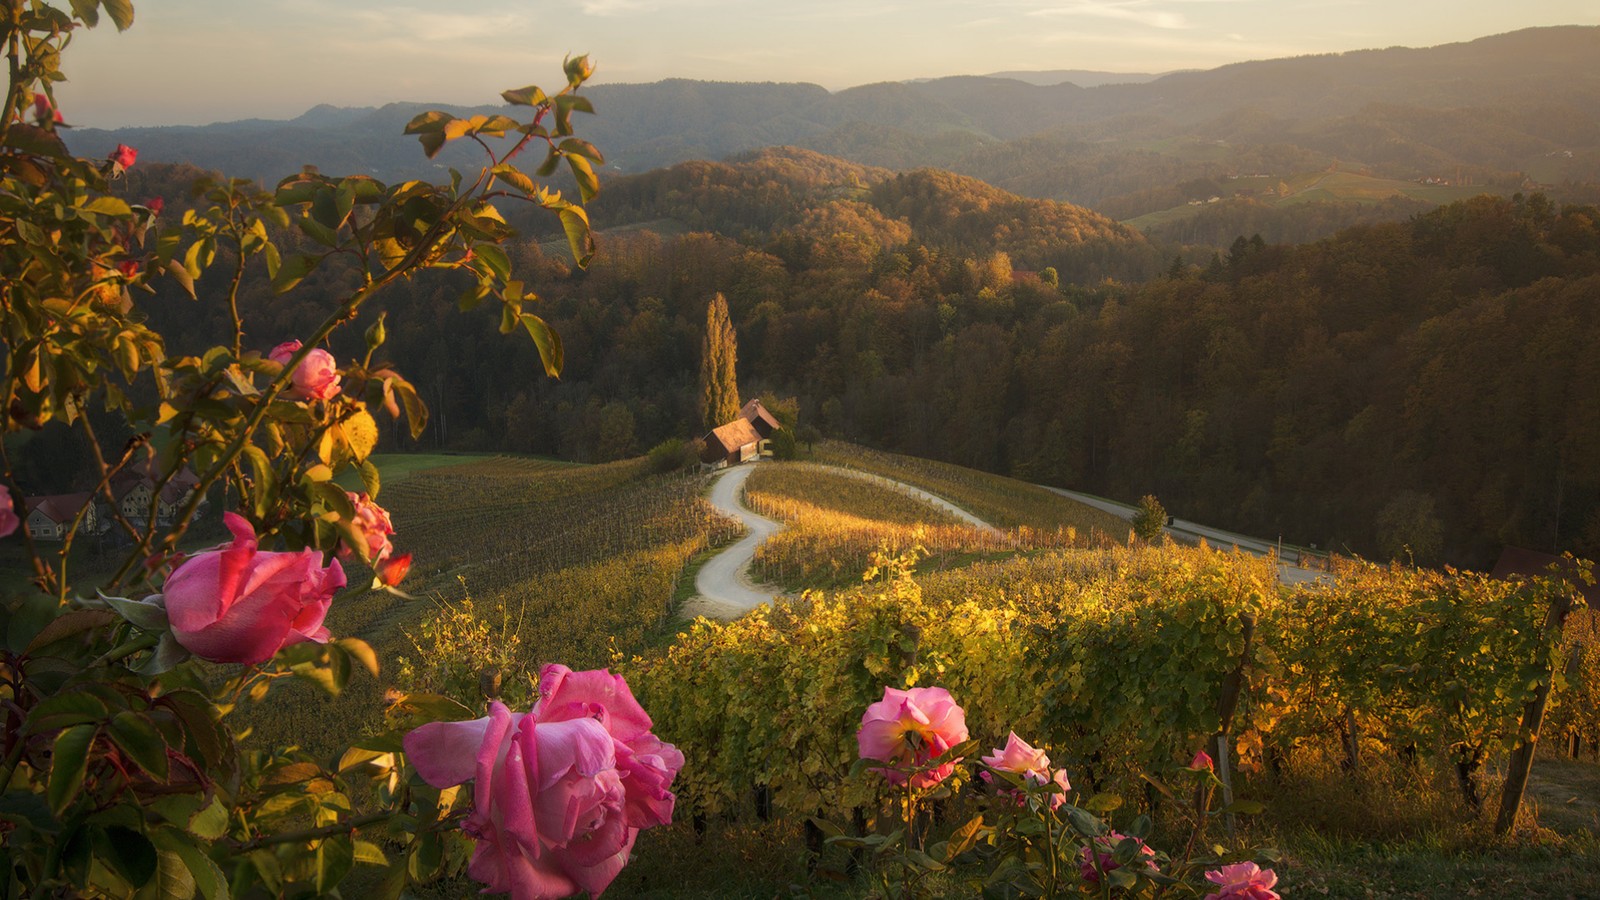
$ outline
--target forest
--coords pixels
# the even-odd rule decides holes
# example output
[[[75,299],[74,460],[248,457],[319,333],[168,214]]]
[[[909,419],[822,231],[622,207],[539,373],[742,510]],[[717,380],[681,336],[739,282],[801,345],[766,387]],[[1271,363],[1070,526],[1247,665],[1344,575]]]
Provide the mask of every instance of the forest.
[[[1591,387],[1600,375],[1600,213],[1592,206],[1558,206],[1542,196],[1476,197],[1398,222],[1358,225],[1316,242],[1288,246],[1239,235],[1226,253],[1188,257],[1080,206],[1018,197],[973,179],[930,169],[897,174],[799,150],[778,148],[725,163],[697,162],[610,182],[592,207],[603,251],[587,272],[572,269],[543,237],[510,248],[516,272],[546,291],[536,306],[563,338],[568,366],[559,381],[543,378],[533,348],[492,338],[497,315],[451,315],[459,298],[441,281],[398,286],[384,351],[413,376],[436,415],[419,442],[387,432],[385,447],[514,451],[596,462],[638,455],[666,439],[696,437],[695,376],[708,302],[724,293],[738,334],[738,381],[744,394],[797,398],[801,421],[827,435],[1126,500],[1154,492],[1173,513],[1230,529],[1376,557],[1487,566],[1505,543],[1552,551],[1600,553],[1600,401]],[[138,302],[165,333],[199,341],[228,327],[220,307],[165,290]],[[241,298],[260,350],[305,329],[317,310],[278,298],[263,284]],[[18,475],[45,491],[77,487],[84,450],[43,432]],[[129,194],[163,196],[181,210],[193,168],[150,166],[129,174]],[[336,272],[336,260],[309,276],[310,285]],[[201,300],[224,285],[201,282]]]

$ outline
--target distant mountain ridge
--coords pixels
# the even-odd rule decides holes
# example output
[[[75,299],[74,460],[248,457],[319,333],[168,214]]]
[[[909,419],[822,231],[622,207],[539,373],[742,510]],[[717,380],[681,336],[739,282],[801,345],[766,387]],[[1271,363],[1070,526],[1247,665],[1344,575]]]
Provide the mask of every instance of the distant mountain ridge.
[[[1471,167],[1480,181],[1600,182],[1600,26],[1536,28],[1424,49],[1390,48],[1239,63],[1204,71],[1173,72],[1139,83],[1038,85],[1014,77],[968,76],[864,85],[835,92],[805,83],[727,83],[671,79],[648,84],[596,85],[587,91],[600,115],[581,119],[579,131],[606,152],[609,172],[638,172],[690,159],[716,159],[769,146],[792,145],[896,169],[935,165],[982,178],[1016,193],[1093,205],[1144,189],[1248,172],[1263,160],[1294,158],[1296,166],[1372,167],[1385,177],[1415,179]],[[451,147],[431,162],[401,132],[409,117],[432,107],[463,115],[501,108],[399,103],[368,109],[319,106],[290,121],[251,120],[195,127],[76,129],[68,137],[74,151],[101,154],[119,142],[139,147],[142,159],[181,162],[271,182],[308,163],[330,172],[368,173],[384,179],[438,176],[444,167],[477,164],[467,147]],[[1153,211],[1133,206],[1127,216]]]

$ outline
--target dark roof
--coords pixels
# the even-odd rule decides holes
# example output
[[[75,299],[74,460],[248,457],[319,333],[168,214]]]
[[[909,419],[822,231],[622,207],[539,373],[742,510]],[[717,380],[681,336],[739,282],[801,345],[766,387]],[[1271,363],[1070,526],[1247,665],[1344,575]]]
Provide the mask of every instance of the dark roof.
[[[86,492],[61,495],[55,495],[31,497],[26,498],[27,513],[37,510],[43,513],[52,521],[63,524],[70,523],[81,509],[90,502],[92,495]]]
[[[741,447],[759,442],[761,438],[750,421],[740,418],[712,430],[705,437],[706,449],[701,458],[711,461],[724,458]]]
[[[161,475],[154,459],[150,459],[143,465],[136,465],[122,470],[112,477],[110,484],[114,496],[120,501],[124,495],[142,483],[153,487]],[[198,478],[192,470],[186,466],[177,472],[173,476],[163,487],[161,494],[162,500],[170,504],[177,503],[193,488],[198,484]]]
[[[1563,573],[1574,568],[1574,563],[1568,558],[1517,547],[1505,546],[1491,574],[1495,578],[1506,578],[1513,575],[1536,576],[1550,575],[1550,565],[1559,565]],[[1580,585],[1580,592],[1592,608],[1600,608],[1600,585]]]
[[[765,423],[769,431],[778,430],[781,426],[780,422],[766,409],[759,399],[752,399],[741,408],[740,415],[743,419],[759,427],[759,423]]]

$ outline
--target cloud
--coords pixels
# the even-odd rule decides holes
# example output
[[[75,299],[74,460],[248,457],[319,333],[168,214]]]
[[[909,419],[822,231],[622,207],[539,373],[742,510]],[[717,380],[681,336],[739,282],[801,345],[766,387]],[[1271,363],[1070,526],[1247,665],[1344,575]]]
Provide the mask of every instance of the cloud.
[[[1028,15],[1038,17],[1086,17],[1128,22],[1149,27],[1171,30],[1179,30],[1191,27],[1185,17],[1180,13],[1162,10],[1149,0],[1077,0],[1067,4],[1060,4],[1031,11]]]

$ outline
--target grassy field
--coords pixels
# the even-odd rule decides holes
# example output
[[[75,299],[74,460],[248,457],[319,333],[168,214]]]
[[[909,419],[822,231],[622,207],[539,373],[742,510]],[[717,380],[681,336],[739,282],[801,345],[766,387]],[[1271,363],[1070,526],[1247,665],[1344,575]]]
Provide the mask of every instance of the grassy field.
[[[1001,528],[1025,528],[1046,531],[1071,529],[1086,540],[1108,539],[1116,542],[1126,538],[1128,527],[1122,519],[1031,484],[1014,479],[939,462],[883,452],[835,441],[825,441],[816,446],[814,456],[817,461],[876,474],[926,490]]]
[[[791,590],[838,588],[859,582],[878,551],[900,552],[912,546],[921,546],[930,554],[921,561],[920,570],[931,571],[967,564],[976,559],[998,559],[1043,545],[1046,540],[1057,546],[1070,544],[1075,536],[1056,532],[1000,532],[963,523],[947,512],[909,494],[848,472],[817,465],[772,463],[760,466],[745,485],[745,503],[759,513],[789,525],[758,548],[751,573],[756,579]]]
[[[1250,179],[1242,178],[1233,183],[1244,190],[1240,194],[1274,207],[1283,207],[1315,202],[1374,203],[1394,197],[1404,197],[1441,205],[1485,193],[1483,187],[1469,186],[1429,185],[1340,171],[1305,173],[1280,178]],[[1123,224],[1142,230],[1195,217],[1207,209],[1208,204],[1185,205],[1154,211],[1126,220]],[[1288,186],[1288,194],[1262,193],[1265,188],[1277,189],[1280,184]]]

